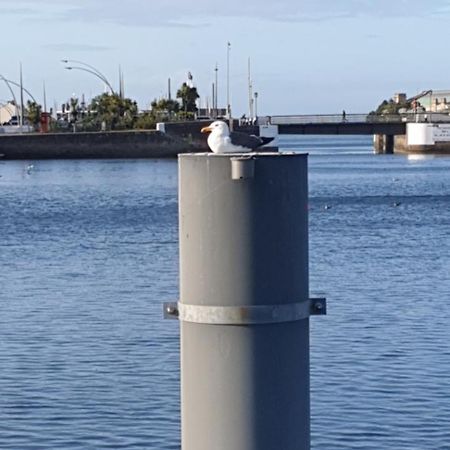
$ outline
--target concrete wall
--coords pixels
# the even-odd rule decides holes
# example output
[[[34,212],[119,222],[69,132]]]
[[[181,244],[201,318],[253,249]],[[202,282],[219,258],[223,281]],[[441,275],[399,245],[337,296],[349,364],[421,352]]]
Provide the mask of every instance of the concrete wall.
[[[407,134],[404,136],[400,136],[396,137],[395,150],[396,153],[418,153],[441,154],[450,154],[450,124],[434,123],[407,123]]]
[[[212,123],[212,120],[208,120],[204,121],[200,121],[178,122],[169,122],[164,124],[164,130],[167,136],[173,136],[184,140],[191,145],[199,149],[199,151],[209,151],[209,148],[207,144],[207,135],[201,133],[200,129]]]
[[[406,144],[411,146],[413,145],[415,146],[432,145],[434,144],[433,135],[433,128],[430,124],[424,123],[408,123],[407,126],[407,135]]]
[[[450,123],[409,123],[407,126],[407,139],[408,145],[432,145],[444,143],[450,144]]]
[[[432,123],[407,123],[406,135],[398,135],[394,136],[394,153],[403,153],[408,154],[412,153],[423,154],[450,154],[450,124]],[[374,135],[374,152],[380,154],[386,153],[386,135]]]
[[[396,136],[395,139],[394,149],[394,153],[407,153],[406,135],[401,135],[403,136]]]
[[[5,159],[70,159],[93,158],[159,158],[176,157],[178,153],[190,152],[199,150],[195,145],[175,136],[171,136],[155,131],[119,131],[117,132],[71,133],[4,135],[0,135],[0,158]]]

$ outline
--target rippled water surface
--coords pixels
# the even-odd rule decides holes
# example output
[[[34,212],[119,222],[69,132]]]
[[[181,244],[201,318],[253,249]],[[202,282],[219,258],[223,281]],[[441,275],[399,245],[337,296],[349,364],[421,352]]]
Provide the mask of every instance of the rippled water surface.
[[[0,449],[180,449],[179,410],[178,324],[161,319],[161,302],[178,298],[177,169],[175,161],[145,160],[116,160],[112,161],[0,161]],[[450,291],[450,158],[409,159],[404,156],[378,156],[371,154],[371,138],[293,137],[282,139],[282,148],[309,151],[310,219],[310,272],[312,293],[324,293],[328,299],[328,316],[311,318],[312,449],[316,450],[450,450],[450,441]]]

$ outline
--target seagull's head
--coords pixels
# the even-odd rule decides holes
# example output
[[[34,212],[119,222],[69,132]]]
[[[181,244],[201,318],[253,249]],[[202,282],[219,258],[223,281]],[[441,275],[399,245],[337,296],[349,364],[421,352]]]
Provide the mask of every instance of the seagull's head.
[[[229,128],[227,124],[225,122],[221,121],[215,121],[208,126],[201,129],[202,134],[203,133],[208,133],[210,132],[219,135],[229,136]]]

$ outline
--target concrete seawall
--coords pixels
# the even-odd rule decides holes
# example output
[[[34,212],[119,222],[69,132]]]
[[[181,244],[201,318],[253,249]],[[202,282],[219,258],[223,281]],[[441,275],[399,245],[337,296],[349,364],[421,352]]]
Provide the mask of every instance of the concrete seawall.
[[[193,142],[173,135],[169,135],[153,130],[143,131],[90,132],[40,134],[36,133],[15,135],[0,135],[0,159],[53,159],[116,158],[174,158],[180,153],[204,151],[204,147],[197,145]]]
[[[395,143],[395,153],[414,154],[446,155],[450,155],[450,142],[441,142],[433,144],[427,145],[407,145],[407,136],[396,136]]]

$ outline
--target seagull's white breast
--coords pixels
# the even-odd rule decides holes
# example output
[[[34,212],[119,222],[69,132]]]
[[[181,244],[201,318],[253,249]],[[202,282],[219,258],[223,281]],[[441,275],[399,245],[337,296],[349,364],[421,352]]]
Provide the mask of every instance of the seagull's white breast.
[[[237,146],[231,143],[231,139],[230,136],[226,136],[218,133],[212,132],[208,137],[207,141],[210,148],[214,153],[236,153],[249,152],[251,149],[241,146]]]

